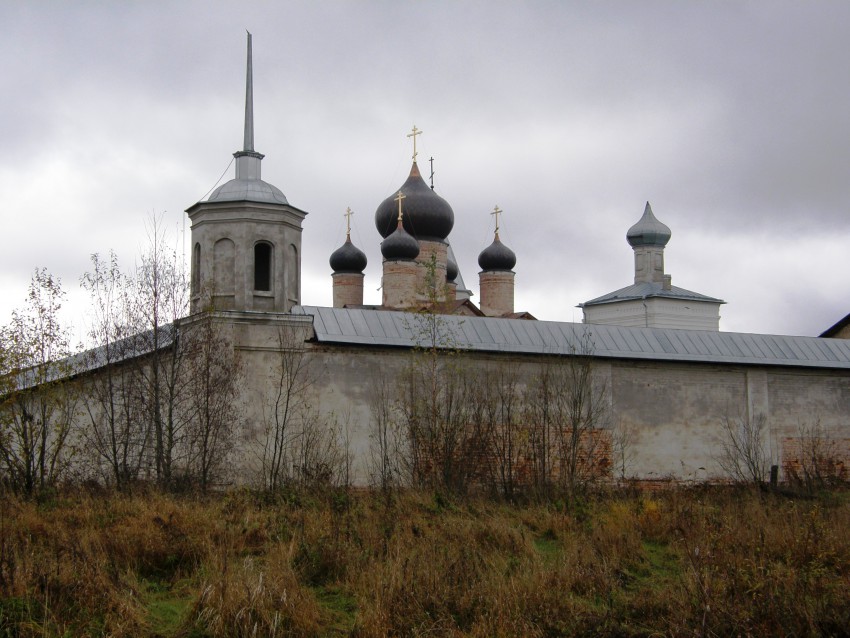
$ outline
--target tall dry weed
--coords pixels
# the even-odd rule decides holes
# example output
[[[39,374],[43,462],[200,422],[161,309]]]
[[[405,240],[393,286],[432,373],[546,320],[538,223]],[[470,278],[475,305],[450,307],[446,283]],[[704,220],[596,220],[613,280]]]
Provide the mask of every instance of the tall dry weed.
[[[315,636],[319,634],[321,611],[311,592],[301,584],[291,566],[291,554],[283,544],[277,542],[264,559],[246,555],[240,560],[230,560],[207,570],[200,586],[200,594],[184,626],[185,631],[197,630],[208,636],[235,637]]]
[[[538,502],[520,506],[480,499],[452,501],[445,496],[413,492],[378,495],[327,491],[260,495],[241,491],[197,500],[157,494],[85,496],[68,494],[40,504],[3,496],[0,523],[0,628],[14,636],[108,635],[113,636],[160,636],[359,635],[543,636],[588,634],[616,636],[773,635],[838,635],[850,624],[850,508],[845,494],[835,493],[829,499],[801,500],[724,488],[697,488],[651,493],[592,495],[567,507]],[[169,617],[156,616],[163,606],[171,610]]]
[[[4,600],[17,600],[24,604],[28,617],[16,619],[34,635],[71,635],[90,627],[100,627],[115,636],[137,636],[144,626],[144,613],[137,594],[126,580],[127,566],[113,560],[108,550],[111,540],[108,533],[95,523],[98,509],[92,501],[81,499],[73,502],[46,507],[30,502],[5,501],[2,506],[16,511],[16,516],[9,524],[4,542],[7,546],[3,580],[0,584],[0,596]]]

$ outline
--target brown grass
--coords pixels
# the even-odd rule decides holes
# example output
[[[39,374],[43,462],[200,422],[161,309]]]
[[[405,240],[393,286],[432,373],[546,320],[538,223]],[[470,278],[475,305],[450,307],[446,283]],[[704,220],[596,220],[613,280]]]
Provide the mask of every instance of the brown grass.
[[[368,493],[297,494],[270,498],[241,491],[203,500],[152,494],[136,496],[68,494],[40,504],[7,496],[0,498],[0,636],[336,636],[549,636],[591,633],[610,636],[837,635],[850,625],[850,506],[843,492],[806,502],[726,488],[703,488],[634,495],[603,494],[565,508],[544,504],[514,506],[480,499],[454,502],[420,493],[403,493],[388,501]]]

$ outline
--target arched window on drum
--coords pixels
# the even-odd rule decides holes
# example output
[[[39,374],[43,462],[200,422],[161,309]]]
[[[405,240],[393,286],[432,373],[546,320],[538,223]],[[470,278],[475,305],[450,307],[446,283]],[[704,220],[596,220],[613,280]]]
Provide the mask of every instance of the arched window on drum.
[[[255,244],[254,249],[254,291],[271,291],[272,287],[273,257],[273,248],[270,243],[263,241]]]

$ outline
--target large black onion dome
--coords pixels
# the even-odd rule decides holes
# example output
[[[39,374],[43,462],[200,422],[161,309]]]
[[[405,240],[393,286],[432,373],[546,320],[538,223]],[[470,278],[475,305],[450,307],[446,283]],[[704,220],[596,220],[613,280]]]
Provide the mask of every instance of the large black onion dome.
[[[649,202],[647,201],[643,215],[640,220],[629,229],[626,237],[629,244],[634,248],[644,246],[653,246],[664,247],[669,241],[672,235],[670,228],[655,218]]]
[[[447,257],[446,272],[446,280],[450,283],[454,282],[457,277],[459,273],[459,268],[457,263],[450,256]]]
[[[343,245],[334,251],[331,255],[329,261],[331,267],[334,273],[362,273],[367,264],[367,256],[351,242],[350,237],[348,237]]]
[[[390,260],[413,260],[419,255],[420,249],[418,241],[412,236],[406,232],[402,225],[398,224],[395,231],[386,238],[381,244],[381,251],[385,259]]]
[[[497,233],[493,242],[479,254],[478,261],[479,265],[483,271],[508,271],[512,270],[516,263],[516,257],[515,253],[500,241]]]
[[[404,227],[409,234],[418,239],[435,240],[445,240],[453,228],[454,214],[451,206],[428,186],[422,178],[416,163],[414,161],[409,176],[400,189],[403,195]],[[396,225],[398,210],[397,191],[382,202],[376,210],[375,219],[376,228],[383,238],[387,238],[392,233]]]

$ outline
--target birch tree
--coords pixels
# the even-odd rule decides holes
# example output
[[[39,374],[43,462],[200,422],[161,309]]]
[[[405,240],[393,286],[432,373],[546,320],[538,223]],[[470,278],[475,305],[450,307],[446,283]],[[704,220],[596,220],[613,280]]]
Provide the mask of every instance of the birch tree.
[[[134,360],[139,354],[136,350],[138,341],[132,333],[129,310],[128,282],[120,269],[115,252],[110,252],[106,260],[97,254],[91,255],[92,269],[81,278],[81,286],[90,293],[91,305],[91,321],[88,331],[89,343],[94,347],[83,355],[86,368],[97,371],[86,379],[83,402],[89,423],[83,430],[83,437],[96,463],[105,465],[105,481],[123,492],[138,478],[149,450],[151,429],[141,410],[142,402]]]
[[[131,320],[137,349],[147,355],[137,360],[136,372],[143,399],[142,409],[152,431],[152,463],[157,481],[163,488],[170,488],[174,479],[175,466],[186,459],[179,457],[186,413],[180,404],[186,395],[182,386],[186,377],[184,373],[184,352],[179,346],[176,331],[177,322],[188,313],[189,305],[188,281],[185,265],[175,249],[168,247],[168,237],[159,219],[154,217],[148,224],[148,244],[129,283]]]
[[[59,313],[65,296],[60,280],[43,269],[36,269],[30,282],[26,304],[22,309],[13,311],[11,324],[3,330],[2,338],[4,390],[0,412],[0,466],[7,480],[13,488],[28,494],[53,486],[60,479],[70,460],[70,451],[67,445],[76,408],[76,393],[72,390],[73,383],[69,378],[72,371],[68,362],[70,351],[69,330],[60,323]]]

